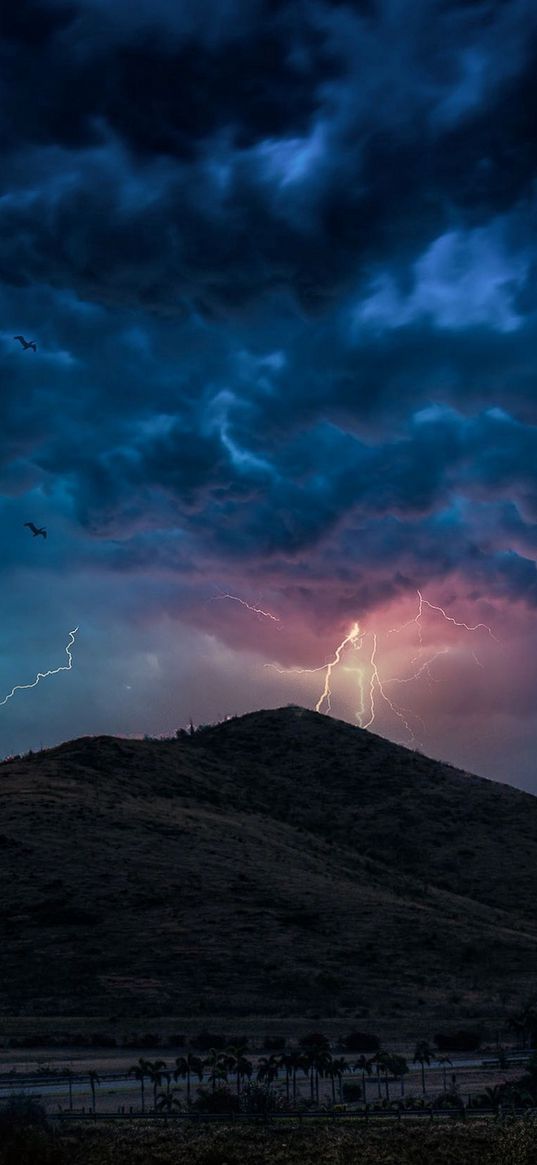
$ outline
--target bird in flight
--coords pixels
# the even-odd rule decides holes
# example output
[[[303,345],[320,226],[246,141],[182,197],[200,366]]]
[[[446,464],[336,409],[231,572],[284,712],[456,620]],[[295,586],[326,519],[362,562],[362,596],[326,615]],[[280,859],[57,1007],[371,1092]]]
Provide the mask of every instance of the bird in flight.
[[[14,339],[19,341],[23,349],[25,350],[32,349],[35,353],[37,350],[36,341],[26,341],[24,337],[20,335],[14,337]]]
[[[34,537],[40,535],[47,539],[47,532],[45,528],[37,528],[33,522],[28,522],[23,525],[29,528],[32,532]]]

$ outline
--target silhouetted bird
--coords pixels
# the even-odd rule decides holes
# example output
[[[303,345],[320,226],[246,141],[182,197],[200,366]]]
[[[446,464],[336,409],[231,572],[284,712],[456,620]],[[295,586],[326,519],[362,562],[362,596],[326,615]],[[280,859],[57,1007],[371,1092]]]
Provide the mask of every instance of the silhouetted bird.
[[[32,532],[34,537],[40,535],[47,539],[47,532],[45,528],[37,528],[33,522],[28,522],[23,525],[29,528]]]
[[[24,337],[20,335],[14,337],[14,339],[19,341],[24,350],[31,349],[35,352],[37,351],[36,341],[26,341]]]

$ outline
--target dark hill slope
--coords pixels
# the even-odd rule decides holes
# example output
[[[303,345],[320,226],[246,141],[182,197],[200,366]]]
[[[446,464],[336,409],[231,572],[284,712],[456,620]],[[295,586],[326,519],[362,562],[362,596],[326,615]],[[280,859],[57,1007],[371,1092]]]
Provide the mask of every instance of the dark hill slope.
[[[198,733],[192,743],[206,755],[234,768],[236,778],[232,804],[247,811],[255,810],[303,827],[328,841],[351,847],[357,854],[370,856],[447,889],[533,918],[537,884],[537,799],[514,788],[465,773],[340,721],[295,707],[247,715]]]
[[[126,741],[107,737],[82,739],[0,767],[1,1011],[76,1014],[326,1014],[413,1010],[419,994],[422,1010],[433,1009],[455,991],[465,1005],[497,1009],[497,991],[523,998],[537,983],[537,924],[532,916],[537,883],[537,800],[513,789],[466,775],[340,722],[297,708],[252,714],[174,741]]]

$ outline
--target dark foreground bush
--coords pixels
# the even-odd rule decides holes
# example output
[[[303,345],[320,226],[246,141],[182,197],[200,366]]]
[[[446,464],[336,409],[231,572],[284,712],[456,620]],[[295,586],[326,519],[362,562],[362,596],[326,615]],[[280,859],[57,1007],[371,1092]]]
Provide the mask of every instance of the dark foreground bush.
[[[220,1085],[214,1089],[201,1086],[197,1090],[197,1098],[193,1103],[192,1108],[203,1113],[211,1113],[227,1115],[239,1111],[239,1099],[234,1091],[230,1089],[227,1085]]]
[[[49,1126],[44,1108],[32,1099],[22,1095],[12,1097],[8,1102],[0,1107],[0,1165],[68,1165],[64,1148]]]

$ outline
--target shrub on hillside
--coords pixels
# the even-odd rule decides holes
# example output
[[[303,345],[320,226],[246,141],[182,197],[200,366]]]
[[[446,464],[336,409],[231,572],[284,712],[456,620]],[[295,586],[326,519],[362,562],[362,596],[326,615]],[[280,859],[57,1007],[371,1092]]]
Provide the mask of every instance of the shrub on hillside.
[[[186,1033],[175,1033],[169,1036],[167,1043],[169,1047],[185,1047],[187,1043]]]
[[[98,1032],[91,1035],[91,1044],[93,1047],[108,1048],[117,1048],[117,1040],[111,1036],[101,1032]]]
[[[124,1048],[136,1048],[152,1049],[161,1045],[161,1037],[158,1033],[134,1033],[129,1038],[124,1041]]]
[[[275,1035],[266,1035],[264,1040],[263,1049],[269,1052],[276,1052],[284,1050],[287,1042],[285,1036]]]
[[[196,1035],[192,1037],[190,1042],[193,1048],[202,1052],[206,1052],[213,1048],[220,1050],[227,1046],[229,1042],[223,1034],[214,1032],[204,1029]]]
[[[311,1032],[301,1037],[299,1041],[301,1049],[307,1052],[319,1052],[328,1051],[330,1047],[329,1040],[325,1034],[318,1032]]]
[[[376,1035],[355,1030],[350,1032],[344,1039],[343,1044],[346,1051],[360,1053],[373,1053],[379,1050],[380,1046],[379,1038]]]
[[[476,1030],[454,1030],[435,1033],[434,1041],[439,1051],[443,1052],[458,1051],[456,1052],[475,1051],[479,1049],[481,1045],[481,1033]]]

